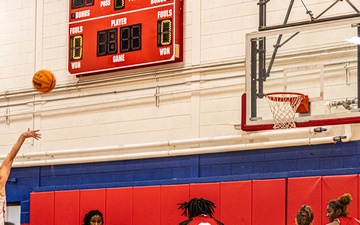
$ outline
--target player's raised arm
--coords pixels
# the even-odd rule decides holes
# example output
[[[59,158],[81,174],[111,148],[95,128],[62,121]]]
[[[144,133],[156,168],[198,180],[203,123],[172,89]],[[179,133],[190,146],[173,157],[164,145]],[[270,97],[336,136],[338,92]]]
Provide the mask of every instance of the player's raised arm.
[[[16,142],[13,146],[12,148],[3,161],[0,167],[0,195],[5,196],[5,186],[9,176],[11,170],[12,164],[15,158],[26,138],[33,138],[37,139],[37,140],[41,138],[41,134],[38,134],[39,130],[32,130],[28,129],[27,131],[21,134]]]

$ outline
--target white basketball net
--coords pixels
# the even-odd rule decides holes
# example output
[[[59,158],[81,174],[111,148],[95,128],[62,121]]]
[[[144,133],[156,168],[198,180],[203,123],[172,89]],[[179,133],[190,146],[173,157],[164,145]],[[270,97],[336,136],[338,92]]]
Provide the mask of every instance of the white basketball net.
[[[301,102],[303,98],[303,94],[299,93],[289,92],[275,92],[271,93],[265,94],[265,97],[268,103],[270,108],[273,115],[274,124],[273,129],[280,129],[295,128],[296,126],[294,119],[297,109]]]

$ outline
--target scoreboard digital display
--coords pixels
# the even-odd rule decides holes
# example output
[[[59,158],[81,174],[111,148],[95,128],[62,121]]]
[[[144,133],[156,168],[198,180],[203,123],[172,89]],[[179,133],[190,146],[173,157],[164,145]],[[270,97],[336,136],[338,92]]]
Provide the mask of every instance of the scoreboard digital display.
[[[72,0],[70,4],[69,23],[69,46],[68,71],[74,75],[87,75],[92,74],[159,64],[182,61],[183,53],[183,0]]]

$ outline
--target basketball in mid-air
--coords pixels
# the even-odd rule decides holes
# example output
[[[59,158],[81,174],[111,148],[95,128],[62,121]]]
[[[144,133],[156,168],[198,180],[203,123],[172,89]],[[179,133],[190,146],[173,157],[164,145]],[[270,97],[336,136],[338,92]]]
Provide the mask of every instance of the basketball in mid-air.
[[[43,93],[47,93],[51,91],[55,88],[56,82],[56,78],[52,72],[48,70],[38,70],[34,75],[32,80],[33,86],[38,92]]]

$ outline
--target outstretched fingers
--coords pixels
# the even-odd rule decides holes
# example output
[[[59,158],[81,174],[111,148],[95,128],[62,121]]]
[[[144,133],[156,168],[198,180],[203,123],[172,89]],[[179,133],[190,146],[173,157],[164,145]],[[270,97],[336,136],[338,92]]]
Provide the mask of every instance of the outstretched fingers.
[[[25,137],[28,138],[32,137],[33,138],[37,140],[41,138],[41,134],[37,132],[41,131],[39,129],[37,130],[30,130],[30,129],[29,127],[26,133],[25,131]]]

